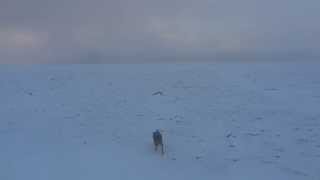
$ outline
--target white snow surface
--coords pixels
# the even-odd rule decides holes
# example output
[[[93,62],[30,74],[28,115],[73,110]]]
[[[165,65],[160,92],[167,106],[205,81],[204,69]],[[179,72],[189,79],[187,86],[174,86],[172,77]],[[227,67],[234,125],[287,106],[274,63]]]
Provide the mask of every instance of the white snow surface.
[[[252,63],[240,63],[182,64],[128,64],[82,65],[0,65],[0,146],[0,180],[111,180],[124,179],[137,180],[146,179],[159,180],[279,180],[320,180],[320,62],[301,63]],[[160,152],[155,152],[152,142],[152,133],[156,128],[164,131],[165,155],[161,156]]]

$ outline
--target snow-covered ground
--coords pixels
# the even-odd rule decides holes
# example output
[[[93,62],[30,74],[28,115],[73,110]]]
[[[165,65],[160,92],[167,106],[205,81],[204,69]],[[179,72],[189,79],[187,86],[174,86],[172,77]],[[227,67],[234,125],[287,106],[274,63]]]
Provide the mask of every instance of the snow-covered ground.
[[[110,179],[196,180],[234,180],[320,180],[320,63],[247,63],[180,64],[62,65],[32,65],[16,66],[4,65],[0,66],[0,180],[89,180]],[[161,156],[159,152],[154,152],[151,136],[153,131],[158,128],[164,130],[165,155]]]

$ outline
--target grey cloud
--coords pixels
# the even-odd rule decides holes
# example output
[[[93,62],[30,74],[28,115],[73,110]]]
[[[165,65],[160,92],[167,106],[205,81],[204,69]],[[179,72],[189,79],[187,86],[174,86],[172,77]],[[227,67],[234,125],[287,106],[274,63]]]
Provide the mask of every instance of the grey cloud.
[[[320,14],[318,10],[320,2],[313,0],[309,0],[305,2],[296,0],[272,0],[268,1],[248,0],[239,1],[233,0],[203,0],[199,1],[193,0],[93,0],[89,1],[85,0],[1,0],[0,5],[0,58],[2,63],[96,63],[119,62],[157,61],[190,61],[224,59],[244,59],[249,58],[264,59],[275,56],[285,59],[297,54],[302,56],[319,57],[320,24],[316,21]],[[286,57],[286,53],[291,55]]]

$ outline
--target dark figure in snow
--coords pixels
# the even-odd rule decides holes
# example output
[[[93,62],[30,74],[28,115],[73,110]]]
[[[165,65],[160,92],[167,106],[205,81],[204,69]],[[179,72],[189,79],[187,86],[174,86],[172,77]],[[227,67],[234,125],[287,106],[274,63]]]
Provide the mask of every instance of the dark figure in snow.
[[[159,130],[155,130],[157,131],[153,132],[153,140],[155,148],[155,150],[156,152],[159,145],[161,146],[161,152],[163,156],[164,152],[163,141],[161,132]]]

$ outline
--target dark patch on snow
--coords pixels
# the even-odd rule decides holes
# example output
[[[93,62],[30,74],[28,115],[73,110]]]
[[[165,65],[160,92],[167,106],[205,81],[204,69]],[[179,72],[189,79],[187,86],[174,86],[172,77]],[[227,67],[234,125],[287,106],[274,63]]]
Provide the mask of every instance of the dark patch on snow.
[[[229,147],[231,148],[235,148],[236,146],[232,144],[230,144]]]
[[[272,157],[279,159],[280,157],[280,155],[276,155]]]
[[[32,96],[33,96],[33,93],[31,92],[26,92],[27,95]]]
[[[229,133],[225,136],[228,138],[230,138],[232,135],[232,133]]]
[[[195,159],[198,160],[202,159],[202,156],[196,156]]]
[[[237,162],[241,159],[232,159],[233,162]]]
[[[163,96],[165,94],[161,91],[156,91],[158,92],[155,92],[152,94],[153,96],[158,95]]]

